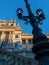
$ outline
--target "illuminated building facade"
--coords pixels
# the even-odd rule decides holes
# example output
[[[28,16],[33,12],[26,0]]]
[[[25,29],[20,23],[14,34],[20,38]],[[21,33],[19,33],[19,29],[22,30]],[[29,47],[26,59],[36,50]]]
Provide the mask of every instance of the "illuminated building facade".
[[[0,23],[0,38],[1,42],[4,41],[6,41],[14,43],[16,48],[18,48],[18,44],[20,47],[21,45],[23,49],[27,49],[27,50],[32,47],[32,43],[31,45],[32,39],[32,34],[23,34],[22,31],[21,26],[20,28],[19,23],[18,25],[14,19],[14,21],[11,19],[7,20],[1,20]],[[29,45],[28,46],[28,44],[29,44]]]
[[[10,19],[8,20],[1,20],[0,23],[0,39],[1,43],[3,41],[8,41],[10,43],[11,42],[16,46],[14,47],[19,48],[19,46],[23,48],[24,49],[29,50],[30,48],[30,51],[33,45],[32,42],[32,38],[33,38],[32,34],[23,34],[22,31],[22,27],[21,29],[20,25],[17,24],[15,20]],[[48,38],[49,38],[49,35],[47,34],[46,34]]]

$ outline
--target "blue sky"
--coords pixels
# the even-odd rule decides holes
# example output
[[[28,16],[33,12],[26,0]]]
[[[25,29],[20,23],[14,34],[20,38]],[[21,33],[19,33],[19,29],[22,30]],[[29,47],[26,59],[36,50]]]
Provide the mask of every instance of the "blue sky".
[[[31,33],[32,29],[31,25],[30,24],[26,25],[25,26],[24,21],[18,19],[16,13],[17,8],[22,8],[24,12],[23,11],[23,15],[28,15],[27,10],[25,5],[24,0],[0,0],[0,19],[7,20],[10,18],[14,19],[12,20],[16,20],[16,21],[21,27],[24,33]],[[49,33],[49,7],[48,9],[49,4],[49,0],[28,0],[29,3],[31,7],[32,12],[36,15],[36,11],[39,7],[40,8],[44,11],[46,18],[47,19],[43,20],[43,25],[40,25],[41,29],[42,27],[43,33]]]

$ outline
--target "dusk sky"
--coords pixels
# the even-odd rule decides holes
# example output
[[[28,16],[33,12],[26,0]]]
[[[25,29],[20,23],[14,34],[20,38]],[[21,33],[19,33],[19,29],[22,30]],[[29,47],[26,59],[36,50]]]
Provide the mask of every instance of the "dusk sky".
[[[23,15],[28,15],[27,11],[24,0],[0,0],[0,19],[7,20],[10,18],[13,18],[11,19],[16,20],[17,24],[19,24],[21,27],[23,31],[23,33],[31,33],[32,29],[31,25],[30,24],[26,25],[24,22],[24,21],[18,19],[16,13],[17,8],[22,8],[24,12],[23,11]],[[49,6],[48,8],[49,4],[49,0],[28,0],[29,3],[31,7],[32,12],[36,15],[36,10],[40,8],[41,9],[42,9],[45,14],[46,19],[42,21],[43,23],[43,25],[39,25],[42,29],[44,34],[45,33],[49,33]]]

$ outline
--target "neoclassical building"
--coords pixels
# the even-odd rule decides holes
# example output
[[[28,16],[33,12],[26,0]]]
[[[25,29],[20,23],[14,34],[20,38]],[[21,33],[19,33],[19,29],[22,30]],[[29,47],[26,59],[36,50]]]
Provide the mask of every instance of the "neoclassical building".
[[[33,45],[32,42],[33,36],[34,35],[30,34],[25,33],[27,34],[22,33],[22,27],[21,29],[20,25],[17,24],[15,20],[10,19],[8,20],[0,20],[0,41],[4,41],[8,42],[6,41],[11,42],[16,45],[15,46],[17,49],[19,45],[21,47],[24,49],[29,50],[30,48],[30,51]],[[49,35],[47,34],[46,35],[49,39]]]

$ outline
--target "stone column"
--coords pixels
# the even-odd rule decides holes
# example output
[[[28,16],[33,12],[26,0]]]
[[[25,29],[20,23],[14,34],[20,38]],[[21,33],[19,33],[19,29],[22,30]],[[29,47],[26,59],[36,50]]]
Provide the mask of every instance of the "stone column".
[[[11,31],[9,34],[9,39],[11,43]]]
[[[0,48],[2,44],[1,41],[1,32],[0,34]]]
[[[29,50],[28,47],[28,39],[26,39],[26,50],[28,51]]]
[[[1,32],[0,34],[0,42],[1,40]]]
[[[21,44],[20,45],[22,46],[22,43],[21,34],[19,35],[20,37],[20,42]]]
[[[12,31],[11,34],[11,39],[13,43],[14,41],[14,31]]]
[[[4,32],[3,30],[1,37],[1,42],[4,38]]]

